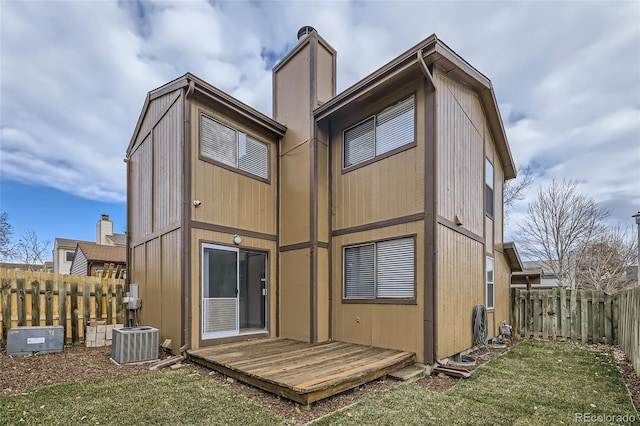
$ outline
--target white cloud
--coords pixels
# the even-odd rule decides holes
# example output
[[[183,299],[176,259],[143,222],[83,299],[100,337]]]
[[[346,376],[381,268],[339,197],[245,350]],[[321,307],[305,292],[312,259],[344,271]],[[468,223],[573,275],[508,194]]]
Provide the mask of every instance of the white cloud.
[[[533,165],[539,185],[552,179],[573,178],[584,182],[581,188],[615,212],[616,217],[631,216],[640,206],[640,4],[636,2],[406,2],[400,7],[397,2],[139,2],[68,2],[6,2],[2,4],[0,44],[1,158],[2,177],[49,186],[92,199],[125,200],[125,168],[122,160],[147,92],[189,71],[266,114],[271,114],[271,67],[296,44],[296,32],[302,25],[312,25],[338,52],[338,91],[344,89],[433,33],[493,81],[516,164]],[[517,223],[525,203],[512,216],[511,224]]]

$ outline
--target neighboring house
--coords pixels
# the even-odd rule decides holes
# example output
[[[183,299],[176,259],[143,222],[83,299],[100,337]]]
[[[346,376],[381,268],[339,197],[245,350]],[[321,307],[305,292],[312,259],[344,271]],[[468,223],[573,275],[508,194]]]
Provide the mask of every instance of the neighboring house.
[[[0,268],[9,269],[29,270],[30,269],[34,271],[41,272],[53,272],[53,262],[49,261],[45,261],[43,265],[30,265],[23,263],[0,262]]]
[[[120,266],[126,269],[126,247],[102,245],[90,242],[78,242],[71,268],[71,275],[91,276],[96,271],[102,272],[106,265],[113,264],[115,267]]]
[[[536,261],[522,261],[523,270],[512,273],[511,288],[541,290],[557,288],[558,286],[558,281],[555,273],[545,266],[544,262]]]
[[[88,241],[60,238],[56,238],[54,243],[53,256],[53,272],[61,274],[70,274],[72,264],[75,256],[76,248],[78,243],[92,243]],[[126,234],[113,233],[113,222],[109,219],[109,215],[103,214],[100,219],[96,224],[96,238],[95,243],[102,245],[126,247]],[[81,274],[86,276],[86,273]]]
[[[298,44],[273,70],[273,120],[189,73],[148,93],[127,152],[128,178],[128,238],[130,282],[140,284],[142,322],[160,328],[161,339],[171,339],[173,352],[186,343],[190,348],[249,338],[279,336],[305,341],[337,340],[416,352],[417,361],[430,363],[472,347],[472,309],[477,304],[487,305],[489,336],[495,336],[502,321],[510,318],[510,271],[522,269],[514,244],[503,242],[503,184],[517,175],[490,81],[433,35],[336,96],[336,52],[314,29],[302,28]]]

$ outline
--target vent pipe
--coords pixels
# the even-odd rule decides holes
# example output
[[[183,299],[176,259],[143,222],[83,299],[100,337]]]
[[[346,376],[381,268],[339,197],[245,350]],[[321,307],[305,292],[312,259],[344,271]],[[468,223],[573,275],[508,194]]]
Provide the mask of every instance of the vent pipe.
[[[315,28],[314,28],[310,26],[302,26],[304,27],[300,28],[297,34],[297,39],[300,40],[305,36],[309,34],[314,31],[316,31]]]

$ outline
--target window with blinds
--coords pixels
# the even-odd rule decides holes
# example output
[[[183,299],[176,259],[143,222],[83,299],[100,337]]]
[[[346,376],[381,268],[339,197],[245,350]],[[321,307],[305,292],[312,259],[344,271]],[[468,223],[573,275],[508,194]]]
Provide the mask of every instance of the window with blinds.
[[[201,115],[200,126],[200,152],[202,157],[215,161],[265,179],[269,179],[269,150],[268,145],[250,136],[205,115]]]
[[[379,113],[343,131],[344,151],[344,167],[346,168],[387,153],[415,141],[415,96],[413,95],[388,108]]]
[[[415,297],[415,246],[413,237],[409,237],[344,248],[344,299],[410,299]]]

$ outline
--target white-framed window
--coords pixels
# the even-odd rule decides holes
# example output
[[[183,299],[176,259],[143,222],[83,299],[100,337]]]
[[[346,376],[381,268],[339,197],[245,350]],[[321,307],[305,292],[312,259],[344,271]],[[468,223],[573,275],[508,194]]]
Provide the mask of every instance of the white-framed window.
[[[388,240],[352,246],[344,247],[343,252],[343,299],[415,299],[415,237],[406,237],[397,239]]]
[[[343,143],[344,160],[343,167],[347,168],[394,150],[408,144],[415,142],[415,95],[411,96],[395,104],[347,129],[343,133]]]
[[[494,259],[490,257],[486,257],[486,309],[491,309],[495,308],[494,303]]]
[[[72,262],[74,258],[75,254],[75,252],[71,251],[66,251],[65,254],[65,260],[68,262]]]
[[[244,133],[203,114],[200,115],[200,153],[202,157],[212,160],[261,178],[267,180],[269,179],[269,149],[268,145]]]
[[[492,163],[487,159],[485,161],[485,195],[486,213],[492,216],[494,215],[494,168]]]

